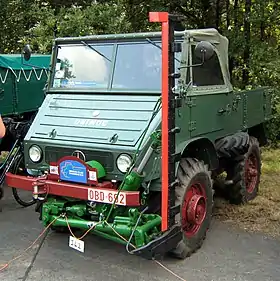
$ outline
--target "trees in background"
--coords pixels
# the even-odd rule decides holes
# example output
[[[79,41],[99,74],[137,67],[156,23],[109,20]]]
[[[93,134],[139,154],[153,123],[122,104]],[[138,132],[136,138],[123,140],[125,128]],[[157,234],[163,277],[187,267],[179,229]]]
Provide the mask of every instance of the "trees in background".
[[[238,89],[242,89],[259,86],[271,86],[274,90],[274,110],[279,112],[270,126],[270,137],[274,142],[280,135],[280,111],[278,104],[278,99],[280,91],[280,58],[279,54],[280,28],[278,24],[280,17],[280,2],[276,0],[155,0],[97,0],[93,1],[79,0],[1,0],[0,5],[0,19],[2,23],[0,31],[1,40],[0,53],[20,52],[24,43],[30,43],[35,51],[43,53],[50,53],[53,38],[63,36],[78,36],[92,34],[146,31],[159,27],[148,23],[148,11],[167,11],[183,15],[186,28],[197,28],[214,27],[231,40],[229,48],[232,83]]]

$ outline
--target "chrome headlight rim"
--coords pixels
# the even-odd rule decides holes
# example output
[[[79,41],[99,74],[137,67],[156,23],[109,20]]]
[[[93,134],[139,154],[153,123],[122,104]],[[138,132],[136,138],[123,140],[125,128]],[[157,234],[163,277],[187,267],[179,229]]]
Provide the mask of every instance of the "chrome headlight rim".
[[[33,145],[31,146],[30,146],[28,151],[29,159],[34,163],[38,163],[42,160],[43,156],[43,152],[41,148],[37,145]],[[38,157],[36,158],[39,158],[34,160],[34,158],[32,159],[31,155],[31,151],[32,149],[35,150],[33,149],[37,150],[38,153]]]
[[[121,173],[125,174],[130,166],[131,166],[132,162],[132,158],[131,155],[130,155],[126,153],[123,153],[118,156],[116,161],[116,165],[118,169]],[[119,162],[123,160],[127,160],[128,163],[126,169],[125,169],[119,166],[122,165],[124,164]]]

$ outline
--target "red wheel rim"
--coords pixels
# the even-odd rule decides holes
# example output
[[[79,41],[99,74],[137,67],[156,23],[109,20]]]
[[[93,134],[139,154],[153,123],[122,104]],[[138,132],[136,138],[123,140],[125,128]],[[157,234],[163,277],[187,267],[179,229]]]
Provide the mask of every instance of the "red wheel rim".
[[[182,208],[182,228],[184,233],[186,237],[191,237],[196,234],[199,230],[206,216],[207,208],[205,188],[199,183],[193,183],[187,191],[184,200]]]
[[[245,182],[248,193],[252,193],[254,190],[256,186],[258,175],[258,161],[255,155],[251,153],[247,159],[245,165]]]

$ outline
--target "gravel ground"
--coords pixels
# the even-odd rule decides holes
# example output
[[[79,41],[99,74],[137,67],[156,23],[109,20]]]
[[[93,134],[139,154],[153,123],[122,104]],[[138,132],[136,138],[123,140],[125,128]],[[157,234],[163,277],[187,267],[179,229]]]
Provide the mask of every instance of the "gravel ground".
[[[16,260],[6,269],[0,272],[0,281],[14,281],[18,280],[27,281],[54,281],[65,280],[70,281],[74,280],[83,281],[109,281],[118,280],[122,281],[145,280],[154,281],[158,280],[162,281],[167,280],[172,281],[180,280],[154,262],[126,253],[124,247],[109,241],[91,235],[85,238],[85,254],[80,253],[68,247],[68,235],[55,233],[50,231],[44,238],[22,257]],[[187,281],[199,280],[204,281],[252,281],[276,281],[280,280],[280,242],[264,235],[247,233],[236,229],[230,225],[214,220],[203,247],[196,253],[189,258],[183,261],[168,259],[161,261],[167,267]],[[0,203],[1,210],[0,215],[0,265],[4,264],[27,248],[38,236],[43,229],[37,215],[34,211],[34,207],[24,209],[18,206],[12,198],[10,190],[7,190],[5,197]]]

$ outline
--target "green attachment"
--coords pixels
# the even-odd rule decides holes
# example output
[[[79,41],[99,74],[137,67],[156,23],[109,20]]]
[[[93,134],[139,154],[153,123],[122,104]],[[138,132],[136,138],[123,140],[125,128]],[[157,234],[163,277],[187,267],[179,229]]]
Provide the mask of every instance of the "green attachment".
[[[94,220],[90,220],[93,209],[85,204],[80,203],[75,205],[75,202],[57,201],[50,198],[47,202],[43,204],[42,213],[42,219],[45,226],[46,226],[53,221],[53,227],[67,227],[67,223],[68,222],[71,228],[75,228],[87,230],[94,225],[95,226],[92,232],[107,239],[120,243],[127,244],[119,237],[122,236],[128,241],[132,235],[131,243],[137,247],[142,247],[160,235],[161,216],[154,214],[142,214],[135,208],[129,208],[127,216],[115,216],[112,221],[113,222],[108,223],[103,220],[96,221]],[[66,214],[67,220],[66,222],[65,216],[58,217],[63,214]],[[68,204],[74,204],[71,206]]]
[[[124,183],[121,189],[121,190],[128,191],[135,191],[139,189],[142,182],[144,178],[144,175],[141,175],[134,170],[132,170],[130,174],[125,177]]]
[[[101,163],[97,162],[99,161],[92,160],[85,163],[91,167],[91,168],[95,168],[97,171],[98,178],[101,178],[106,176],[106,172],[104,168]]]
[[[70,207],[66,207],[66,211],[68,214],[68,212],[72,214],[72,215],[76,215],[80,217],[84,216],[84,214],[85,216],[87,211],[86,209],[86,205],[84,204],[78,204],[80,205],[75,205]]]
[[[129,226],[125,221],[120,218],[116,217],[113,223],[100,223],[87,220],[66,217],[71,228],[76,228],[80,229],[87,230],[94,225],[95,226],[92,232],[98,231],[100,236],[103,236],[110,239],[114,241],[121,242],[115,239],[120,237],[114,232],[116,232],[127,240],[129,239],[134,230],[134,226],[132,225]],[[133,239],[133,244],[137,247],[142,247],[148,243],[160,233],[158,229],[161,223],[161,217],[157,215],[154,215],[154,218],[142,226],[137,226],[134,232]],[[67,227],[67,223],[64,217],[63,219],[53,215],[49,217],[50,221],[57,219],[53,224],[54,227],[62,226],[63,227]]]

